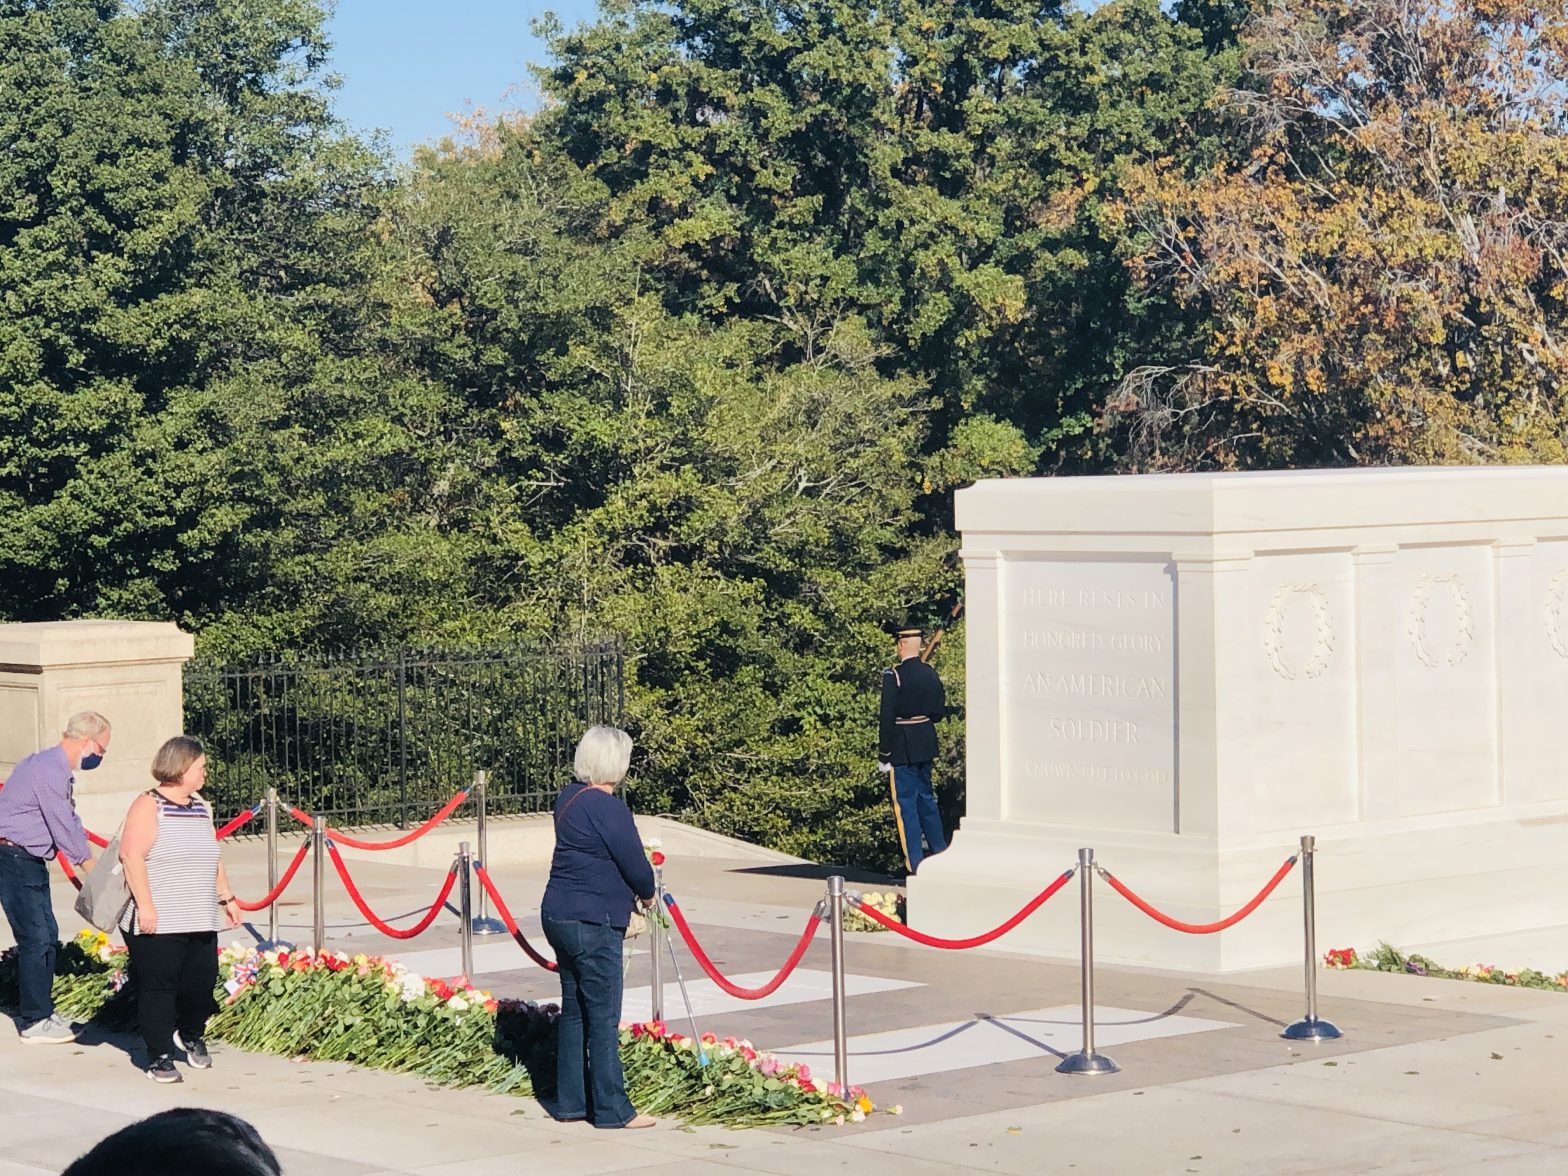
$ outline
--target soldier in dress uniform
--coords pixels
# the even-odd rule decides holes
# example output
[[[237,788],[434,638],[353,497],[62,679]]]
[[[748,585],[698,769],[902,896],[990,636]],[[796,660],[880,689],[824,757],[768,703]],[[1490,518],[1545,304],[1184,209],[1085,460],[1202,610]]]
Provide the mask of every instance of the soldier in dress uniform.
[[[883,672],[880,704],[879,769],[889,775],[895,821],[908,873],[915,874],[924,857],[942,852],[947,846],[931,782],[932,763],[938,751],[934,724],[957,710],[946,705],[944,688],[936,672],[921,657],[924,630],[916,624],[895,629],[897,665]]]

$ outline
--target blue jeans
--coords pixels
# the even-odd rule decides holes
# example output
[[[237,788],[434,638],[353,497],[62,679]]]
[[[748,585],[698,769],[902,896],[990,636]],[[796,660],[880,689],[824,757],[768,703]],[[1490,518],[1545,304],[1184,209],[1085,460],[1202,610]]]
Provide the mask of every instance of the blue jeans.
[[[623,985],[623,931],[606,925],[542,917],[543,931],[557,958],[562,994],[558,1031],[556,1118],[564,1121],[588,1119],[598,1128],[620,1128],[637,1116],[626,1093],[619,1051],[619,1030]]]
[[[924,857],[943,852],[947,846],[931,782],[931,762],[896,766],[893,772],[893,801],[895,818],[908,872],[914,875]]]
[[[20,995],[19,1010],[21,1024],[26,1027],[51,1016],[54,1011],[52,992],[58,941],[58,927],[52,908],[47,863],[16,846],[4,845],[0,847],[0,906],[4,911],[17,944]]]

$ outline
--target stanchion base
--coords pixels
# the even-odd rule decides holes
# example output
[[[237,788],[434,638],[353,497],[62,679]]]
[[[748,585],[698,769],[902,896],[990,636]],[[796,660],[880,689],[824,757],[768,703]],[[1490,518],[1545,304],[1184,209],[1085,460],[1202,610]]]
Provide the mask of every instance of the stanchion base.
[[[1287,1026],[1280,1036],[1288,1040],[1329,1040],[1342,1038],[1342,1033],[1333,1023],[1317,1018],[1305,1018]]]
[[[1080,1050],[1062,1060],[1055,1069],[1057,1073],[1083,1075],[1110,1074],[1119,1072],[1119,1066],[1107,1057],[1097,1052],[1087,1052]]]
[[[270,951],[274,950],[285,951],[293,951],[296,945],[290,941],[259,939],[254,947],[258,951]]]
[[[477,918],[472,919],[471,930],[474,935],[496,935],[508,933],[506,927],[500,920],[493,918]]]

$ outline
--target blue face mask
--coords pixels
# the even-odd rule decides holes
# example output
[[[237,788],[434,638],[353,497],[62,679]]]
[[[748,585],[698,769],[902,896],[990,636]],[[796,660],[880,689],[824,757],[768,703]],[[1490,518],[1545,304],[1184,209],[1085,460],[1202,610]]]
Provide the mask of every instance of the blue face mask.
[[[97,752],[89,754],[84,754],[79,765],[81,770],[92,770],[98,767],[102,763],[103,755]]]

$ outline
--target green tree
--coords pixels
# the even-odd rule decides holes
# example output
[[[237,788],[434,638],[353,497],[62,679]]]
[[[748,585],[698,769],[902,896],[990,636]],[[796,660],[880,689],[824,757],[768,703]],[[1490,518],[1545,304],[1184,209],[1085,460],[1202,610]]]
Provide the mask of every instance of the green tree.
[[[218,4],[153,0],[135,7],[79,0],[2,0],[0,14],[0,291],[8,310],[0,335],[0,614],[22,619],[102,613],[174,617],[200,626],[265,590],[310,444],[294,444],[345,413],[335,390],[367,378],[356,360],[365,328],[370,232],[385,185],[376,160],[341,132],[330,113],[319,5],[305,0],[226,0]]]
[[[1167,348],[1171,327],[1185,323],[1161,297],[1133,289],[1102,214],[1127,162],[1198,139],[1200,116],[1222,73],[1197,31],[1164,14],[1154,0],[1118,0],[1087,13],[1050,3],[918,1],[884,9],[827,0],[683,0],[671,6],[616,0],[597,24],[570,33],[546,23],[557,62],[541,78],[556,103],[542,116],[542,130],[611,192],[610,227],[648,226],[662,251],[652,260],[670,305],[786,325],[801,356],[844,316],[862,320],[880,345],[879,370],[926,381],[935,413],[928,447],[943,447],[961,421],[977,413],[1017,426],[1052,466],[1092,467],[1104,458],[1090,427],[1100,398],[1135,356]]]
[[[603,185],[551,150],[527,127],[501,127],[486,151],[426,154],[394,223],[410,294],[397,309],[395,330],[410,366],[427,372],[471,408],[492,489],[474,584],[506,633],[527,637],[624,634],[629,652],[631,722],[639,740],[640,805],[692,814],[704,824],[800,851],[891,865],[893,850],[881,782],[874,774],[874,687],[887,642],[879,627],[899,610],[953,587],[949,539],[919,540],[914,505],[927,470],[919,453],[928,411],[917,383],[879,375],[866,331],[850,318],[798,351],[785,324],[672,314],[647,274],[657,244],[638,232],[601,233],[614,205]]]

